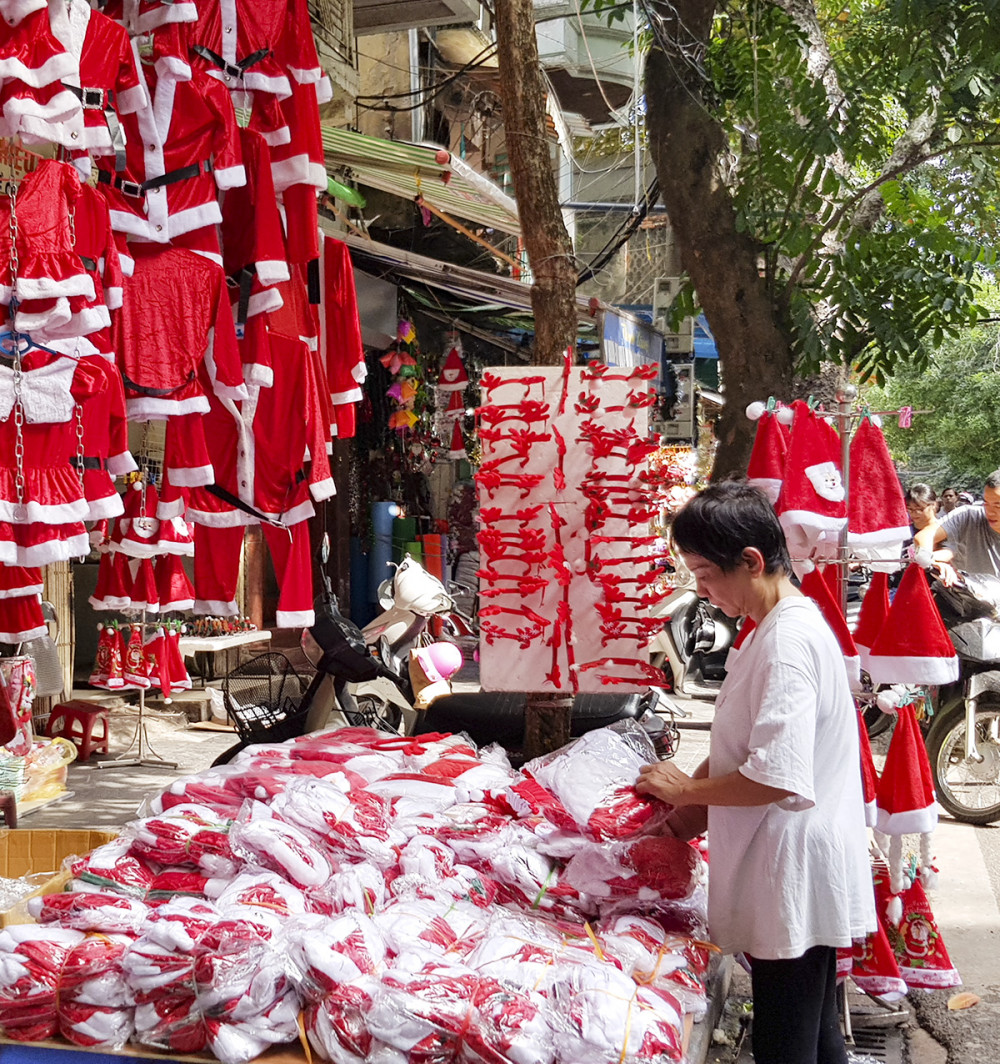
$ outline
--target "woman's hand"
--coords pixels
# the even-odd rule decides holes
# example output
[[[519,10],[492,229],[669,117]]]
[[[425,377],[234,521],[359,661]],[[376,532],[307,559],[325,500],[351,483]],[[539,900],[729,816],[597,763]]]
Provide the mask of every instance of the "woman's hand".
[[[668,760],[642,766],[635,785],[638,793],[651,795],[675,807],[686,805],[690,802],[686,797],[686,790],[692,781],[692,777],[678,769]]]

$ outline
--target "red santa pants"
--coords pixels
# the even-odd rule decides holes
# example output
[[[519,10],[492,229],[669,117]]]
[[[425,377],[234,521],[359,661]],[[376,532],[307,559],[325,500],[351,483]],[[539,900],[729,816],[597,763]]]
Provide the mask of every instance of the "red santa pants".
[[[276,627],[306,627],[314,623],[312,571],[308,522],[303,521],[287,529],[266,525],[261,526],[270,551],[279,590],[279,598],[276,616]],[[195,613],[231,616],[239,612],[235,599],[244,527],[219,528],[195,525],[194,581],[196,598]]]

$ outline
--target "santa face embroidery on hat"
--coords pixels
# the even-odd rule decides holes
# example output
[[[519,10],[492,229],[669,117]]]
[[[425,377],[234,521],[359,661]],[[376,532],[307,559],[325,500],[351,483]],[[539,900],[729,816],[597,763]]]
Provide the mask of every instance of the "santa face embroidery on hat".
[[[839,503],[846,498],[840,471],[832,461],[827,461],[818,464],[806,467],[804,471],[815,491],[820,497],[830,502]]]

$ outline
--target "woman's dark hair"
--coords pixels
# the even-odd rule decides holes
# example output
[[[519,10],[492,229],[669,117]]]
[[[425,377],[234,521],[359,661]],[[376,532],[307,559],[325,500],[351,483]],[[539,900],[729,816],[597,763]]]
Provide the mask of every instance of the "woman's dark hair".
[[[937,501],[937,496],[935,492],[929,485],[922,483],[913,484],[906,492],[904,500],[908,503],[914,503],[919,506],[925,507]]]
[[[724,572],[734,571],[741,562],[743,550],[748,547],[757,548],[763,556],[765,573],[770,574],[780,571],[790,575],[791,565],[784,534],[772,505],[761,491],[744,481],[733,480],[712,484],[695,496],[675,515],[672,525],[673,540],[682,552],[698,555],[717,565]]]

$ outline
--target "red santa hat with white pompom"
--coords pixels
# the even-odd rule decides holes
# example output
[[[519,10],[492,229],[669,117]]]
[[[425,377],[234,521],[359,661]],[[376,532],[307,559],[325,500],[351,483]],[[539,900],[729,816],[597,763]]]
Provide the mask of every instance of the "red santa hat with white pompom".
[[[453,425],[451,442],[448,454],[449,458],[456,460],[464,459],[468,457],[463,438],[460,421],[455,420]]]
[[[901,486],[881,429],[875,418],[866,413],[862,418],[850,445],[848,544],[854,553],[865,557],[869,563],[887,571],[898,570],[903,543],[910,538],[909,519]]]
[[[438,388],[444,391],[460,391],[465,389],[469,382],[468,375],[461,358],[459,348],[456,346],[451,348],[442,367],[437,384]]]
[[[884,572],[875,572],[862,601],[856,626],[853,634],[855,643],[858,648],[862,667],[865,671],[869,671],[871,647],[875,644],[889,614],[890,604],[888,589],[888,575]]]
[[[791,412],[784,410],[775,412],[771,407],[759,402],[748,404],[746,412],[748,418],[757,421],[757,429],[747,471],[748,482],[765,493],[772,505],[776,503],[782,487],[787,449],[786,434],[779,420],[784,414],[790,419]]]

